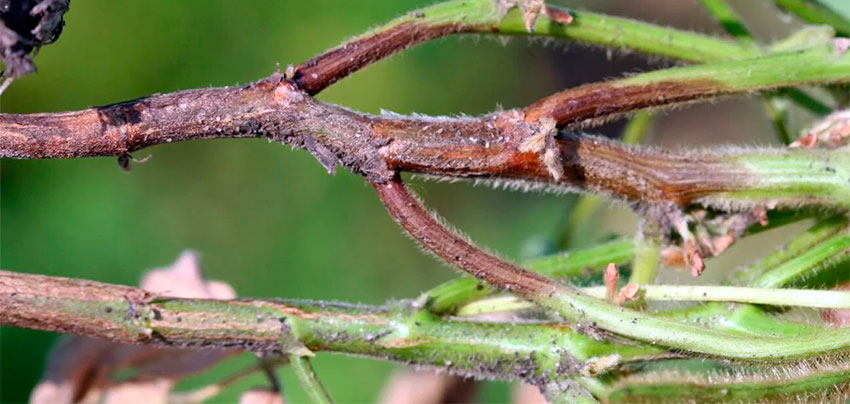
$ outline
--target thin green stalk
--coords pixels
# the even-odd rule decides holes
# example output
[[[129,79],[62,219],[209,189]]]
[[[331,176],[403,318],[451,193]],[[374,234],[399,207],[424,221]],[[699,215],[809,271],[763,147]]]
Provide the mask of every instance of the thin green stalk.
[[[665,285],[642,285],[639,290],[645,299],[653,301],[703,301],[732,302],[787,306],[844,309],[850,309],[850,292],[829,290],[760,288],[761,287]],[[582,288],[584,293],[597,298],[605,298],[605,287]]]
[[[762,102],[764,108],[779,139],[783,144],[788,145],[794,140],[788,129],[787,124],[788,113],[787,102],[780,97],[774,96],[764,96]]]
[[[657,221],[651,218],[642,218],[638,236],[634,242],[634,258],[632,262],[632,271],[629,279],[629,283],[643,284],[652,284],[657,276],[660,265],[661,257],[661,247],[663,242],[660,225]]]
[[[318,404],[330,404],[334,402],[316,375],[308,358],[303,356],[290,355],[290,363],[300,384],[312,402]]]
[[[850,377],[850,369],[847,361],[832,359],[790,367],[784,366],[780,368],[761,365],[756,367],[727,365],[699,360],[685,360],[651,364],[632,374],[612,380],[594,383],[592,391],[604,401],[622,403],[666,403],[699,402],[724,403],[765,402],[787,403],[792,402],[844,402]]]
[[[751,282],[751,286],[770,288],[781,287],[787,285],[796,279],[803,279],[807,276],[810,276],[822,269],[844,265],[850,261],[850,233],[845,232],[816,245],[802,254],[775,268],[763,274]]]
[[[661,82],[672,82],[683,83],[703,81],[707,85],[720,87],[726,93],[781,87],[829,82],[850,82],[850,52],[838,55],[830,45],[817,45],[804,50],[774,53],[745,60],[739,60],[658,70],[610,82],[615,87],[639,84],[649,85]]]
[[[817,333],[786,336],[780,338],[760,335],[744,335],[726,330],[709,328],[697,324],[683,323],[677,319],[667,319],[608,304],[601,300],[590,297],[573,288],[564,288],[552,296],[540,296],[535,299],[537,303],[555,310],[566,318],[578,321],[594,321],[600,327],[609,331],[640,340],[661,344],[666,346],[730,358],[768,360],[792,359],[838,351],[846,351],[850,345],[850,329],[822,329]]]
[[[756,49],[758,48],[758,43],[752,34],[734,10],[723,0],[700,0],[700,2],[707,11],[712,14],[717,21],[724,27],[725,31],[731,35],[740,43],[745,46]]]
[[[805,335],[796,337],[774,338],[738,334],[664,318],[609,304],[604,301],[586,295],[576,288],[563,287],[551,296],[534,296],[537,303],[553,310],[570,320],[584,322],[595,322],[598,327],[623,336],[663,346],[727,358],[733,358],[742,360],[777,361],[823,355],[830,352],[843,352],[850,349],[850,329],[826,329],[816,336]]]
[[[809,229],[793,238],[783,249],[774,252],[753,265],[731,274],[727,282],[734,285],[745,285],[767,287],[782,287],[785,283],[777,283],[792,281],[787,276],[798,276],[804,273],[814,265],[818,265],[817,256],[823,257],[823,253],[828,253],[828,251],[818,247],[836,237],[842,238],[848,231],[848,219],[844,216],[836,216],[820,221]],[[779,272],[786,275],[779,276],[770,274],[778,268]]]
[[[654,119],[652,114],[647,111],[639,111],[630,118],[625,127],[621,136],[621,142],[628,144],[638,144],[643,142],[650,130]]]
[[[795,102],[795,104],[818,116],[825,116],[832,112],[834,108],[825,104],[824,103],[801,90],[793,88],[786,88],[778,90],[778,93]]]
[[[829,290],[760,288],[752,287],[664,285],[651,285],[641,285],[639,291],[640,297],[649,301],[690,301],[713,302],[731,302],[786,306],[843,309],[850,309],[850,292]],[[512,296],[500,296],[476,301],[461,307],[456,314],[460,316],[470,316],[493,312],[511,311],[529,309],[536,307],[535,305]],[[596,298],[604,299],[606,295],[606,287],[602,286],[581,288],[581,292]]]
[[[589,248],[535,259],[526,262],[525,267],[546,275],[554,277],[566,277],[577,276],[588,270],[600,270],[610,263],[621,264],[628,263],[632,258],[634,251],[634,243],[629,239],[619,239]],[[433,288],[424,294],[425,306],[434,313],[448,313],[463,304],[494,293],[496,291],[475,278],[465,277],[452,280]]]
[[[773,2],[783,9],[794,14],[807,22],[820,25],[828,25],[835,29],[836,33],[842,36],[850,36],[850,22],[844,17],[826,6],[815,0],[773,0]]]
[[[540,13],[530,33],[526,28],[523,18],[523,11],[515,7],[503,15],[495,0],[457,0],[442,2],[408,13],[401,17],[353,39],[358,40],[407,23],[414,23],[432,27],[459,24],[461,32],[526,36],[531,35],[568,39],[585,43],[642,52],[687,61],[701,63],[755,57],[758,53],[730,41],[688,31],[669,28],[625,18],[590,12],[564,9],[553,6],[548,7],[554,12],[568,12],[572,17],[572,22],[566,24],[558,22],[547,13]]]

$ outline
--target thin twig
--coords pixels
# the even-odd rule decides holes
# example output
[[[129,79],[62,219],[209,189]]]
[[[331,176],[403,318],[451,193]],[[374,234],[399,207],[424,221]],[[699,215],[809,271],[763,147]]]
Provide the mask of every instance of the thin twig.
[[[293,369],[300,384],[313,404],[331,404],[333,401],[313,370],[311,363],[307,357],[290,355],[290,365]]]
[[[684,301],[748,303],[781,306],[842,309],[850,309],[850,292],[829,290],[795,289],[780,289],[722,286],[653,285],[640,285],[639,293],[642,298],[649,301]],[[458,308],[457,316],[472,316],[488,313],[505,311],[526,310],[537,306],[512,296],[498,296],[477,301]],[[601,299],[607,298],[608,289],[604,286],[581,288],[582,293]]]

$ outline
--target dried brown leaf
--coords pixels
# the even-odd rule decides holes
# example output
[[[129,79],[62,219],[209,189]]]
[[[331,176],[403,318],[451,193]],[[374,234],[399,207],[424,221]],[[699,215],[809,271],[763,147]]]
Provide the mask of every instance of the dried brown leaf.
[[[615,263],[609,263],[605,270],[604,277],[604,282],[606,289],[606,301],[612,302],[615,297],[617,293],[617,285],[619,277],[619,273]]]
[[[614,300],[614,304],[621,305],[625,302],[635,300],[635,296],[636,296],[639,289],[639,284],[634,283],[630,283],[622,288],[620,292]]]

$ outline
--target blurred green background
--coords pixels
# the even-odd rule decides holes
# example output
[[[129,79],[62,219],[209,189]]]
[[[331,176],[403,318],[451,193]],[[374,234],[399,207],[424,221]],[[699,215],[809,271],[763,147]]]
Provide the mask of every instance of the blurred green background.
[[[393,223],[362,178],[343,171],[329,177],[308,153],[257,140],[218,140],[160,146],[136,152],[135,157],[153,156],[146,164],[134,164],[131,173],[120,170],[114,158],[56,161],[3,161],[0,170],[0,267],[11,270],[74,277],[134,285],[145,270],[171,263],[184,248],[200,252],[207,277],[227,281],[244,297],[278,297],[341,300],[377,304],[393,298],[413,297],[455,273],[422,252]],[[3,96],[0,109],[8,114],[72,110],[160,93],[200,87],[243,84],[271,74],[275,65],[297,64],[355,34],[429,2],[420,0],[367,1],[319,0],[306,1],[144,0],[106,1],[73,0],[60,41],[43,49],[36,59],[39,73],[17,80]],[[667,64],[660,60],[538,40],[513,39],[509,42],[469,36],[435,41],[375,65],[326,90],[318,98],[362,111],[437,114],[481,114],[499,107],[518,107],[565,87]],[[480,243],[514,259],[536,252],[545,240],[556,234],[571,197],[494,190],[465,183],[446,184],[413,180],[413,186],[431,206]],[[683,110],[660,118],[650,136],[653,143],[676,145],[712,142],[767,143],[775,139],[755,100],[734,100]],[[0,402],[23,402],[40,376],[45,358],[56,334],[4,328],[0,332]],[[377,397],[383,381],[397,365],[320,353],[313,364],[338,402],[371,402]],[[718,32],[718,26],[692,1],[656,0],[639,2],[593,1],[588,8],[704,32]],[[765,1],[732,2],[764,41],[776,40],[800,25],[779,16]],[[601,224],[577,241],[583,245],[613,232],[631,233],[634,217],[616,204],[599,219]],[[509,401],[508,384],[491,382],[481,387],[480,402]],[[215,399],[219,402],[234,402],[240,391],[263,383],[260,377],[246,379]],[[207,378],[212,380],[252,361],[245,355],[216,368]],[[282,371],[290,401],[305,401],[290,372]],[[620,123],[596,130],[616,136]]]

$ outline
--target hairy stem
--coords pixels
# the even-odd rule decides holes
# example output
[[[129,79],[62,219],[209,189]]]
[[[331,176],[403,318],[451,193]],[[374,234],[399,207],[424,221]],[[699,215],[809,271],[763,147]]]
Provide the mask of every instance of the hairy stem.
[[[662,285],[641,285],[638,291],[640,297],[649,301],[686,301],[747,303],[780,306],[844,309],[850,309],[850,292],[827,290],[759,288],[755,287]],[[460,308],[457,312],[457,316],[470,316],[493,312],[521,310],[533,308],[533,304],[518,299],[512,296],[501,296],[476,301]],[[599,299],[604,299],[606,295],[606,288],[602,286],[581,288],[581,292]]]
[[[601,84],[592,84],[562,91],[524,108],[527,120],[536,120],[544,116],[552,117],[561,125],[576,125],[619,115],[635,109],[666,105],[718,96],[745,93],[779,87],[787,87],[803,82],[814,84],[837,82],[847,82],[850,78],[850,52],[837,56],[831,45],[820,45],[801,51],[774,53],[751,59],[659,70]]]
[[[842,352],[850,349],[850,329],[825,330],[815,339],[811,336],[778,339],[758,336],[745,336],[672,320],[609,304],[604,301],[583,294],[579,289],[561,284],[507,262],[485,252],[447,229],[427,211],[397,177],[392,181],[372,184],[392,217],[417,241],[442,259],[497,288],[509,291],[520,297],[552,310],[569,320],[594,323],[600,328],[624,336],[669,347],[724,357],[745,360],[784,360],[820,355],[826,352]]]
[[[810,23],[822,25],[828,25],[835,29],[838,34],[844,36],[850,36],[850,21],[831,9],[815,0],[773,0],[773,2],[783,9],[794,14],[804,20]]]
[[[850,254],[848,242],[850,235],[850,229],[847,218],[843,216],[835,216],[818,222],[811,228],[792,239],[786,246],[743,270],[735,272],[729,277],[728,282],[737,285],[746,285],[758,287],[781,287],[792,281],[797,280],[823,264]]]
[[[755,38],[737,14],[728,4],[725,0],[700,0],[700,2],[707,11],[722,25],[726,32],[733,36],[741,44],[749,48],[758,49],[758,44]]]
[[[290,365],[293,369],[300,384],[313,404],[330,404],[334,402],[316,375],[308,358],[302,356],[290,355]]]
[[[850,368],[847,361],[826,358],[821,361],[805,362],[780,368],[765,366],[733,366],[685,360],[661,366],[650,364],[639,372],[606,382],[597,383],[592,390],[597,396],[608,402],[629,403],[669,403],[692,402],[733,403],[749,402],[772,403],[807,402],[845,402],[850,394]]]
[[[537,272],[548,276],[561,278],[572,277],[591,271],[598,271],[609,263],[621,264],[628,263],[633,255],[634,245],[633,241],[628,239],[620,239],[585,249],[572,251],[556,255],[525,261],[524,266]],[[455,309],[466,303],[494,293],[495,289],[473,278],[465,277],[445,282],[423,294],[424,306],[434,313],[441,314],[451,313]]]
[[[507,326],[476,322],[446,321],[403,302],[396,302],[384,307],[374,307],[304,301],[214,300],[159,297],[137,288],[40,275],[29,275],[0,271],[0,325],[76,334],[118,342],[167,347],[238,348],[264,353],[289,353],[295,355],[310,355],[312,351],[336,352],[449,369],[456,374],[505,379],[523,379],[539,384],[549,380],[544,374],[547,370],[558,369],[564,376],[593,365],[593,358],[616,354],[625,362],[670,355],[659,348],[640,345],[626,346],[605,341],[597,341],[560,324],[529,323]]]
[[[739,59],[757,56],[757,52],[729,41],[695,33],[596,13],[563,9],[547,5],[537,18],[531,30],[527,30],[522,10],[514,7],[506,12],[495,0],[458,0],[442,2],[411,12],[376,29],[361,35],[294,68],[291,77],[298,86],[309,94],[315,94],[335,82],[368,65],[414,45],[448,35],[463,33],[511,35],[529,35],[568,39],[590,44],[626,49],[693,62],[708,62]]]

